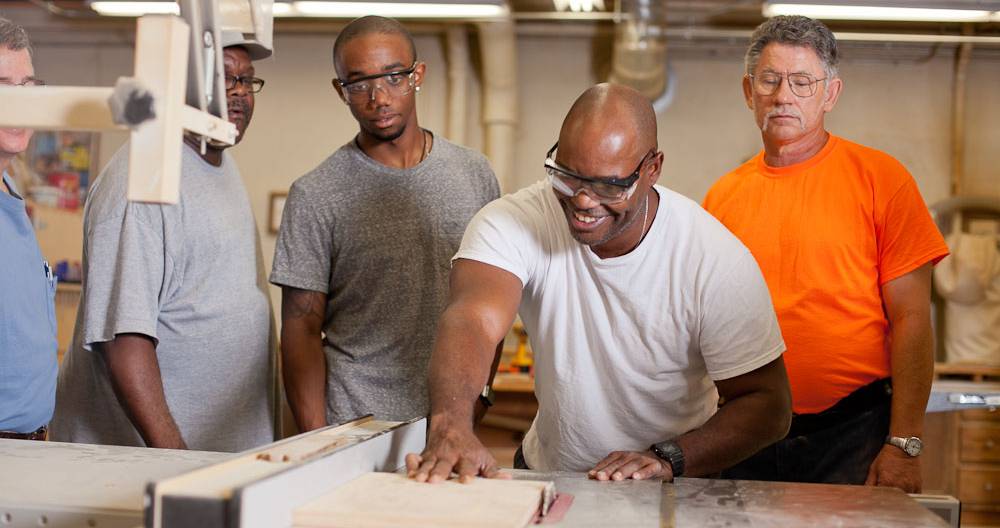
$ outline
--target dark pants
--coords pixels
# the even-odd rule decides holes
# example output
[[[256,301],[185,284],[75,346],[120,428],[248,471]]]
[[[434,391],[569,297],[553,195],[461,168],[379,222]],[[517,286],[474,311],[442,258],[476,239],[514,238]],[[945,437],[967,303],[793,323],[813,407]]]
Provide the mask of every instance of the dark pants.
[[[785,438],[765,448],[757,454],[729,469],[722,472],[722,478],[752,480],[852,484],[864,484],[870,466],[882,448],[888,435],[891,398],[891,382],[887,379],[877,381],[859,389],[825,411],[814,414],[794,415],[789,433]]]
[[[514,455],[513,461],[513,465],[514,469],[519,469],[528,470],[530,469],[526,463],[523,455],[523,451],[521,446],[519,446]]]

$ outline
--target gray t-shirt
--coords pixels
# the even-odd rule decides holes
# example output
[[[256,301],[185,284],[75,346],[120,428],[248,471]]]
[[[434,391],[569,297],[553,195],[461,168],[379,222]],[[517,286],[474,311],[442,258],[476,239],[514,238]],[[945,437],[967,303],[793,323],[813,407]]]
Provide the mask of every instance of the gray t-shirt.
[[[324,346],[327,363],[327,421],[335,425],[369,413],[386,420],[403,420],[427,414],[427,369],[437,321],[446,303],[451,257],[456,253],[467,223],[481,207],[500,196],[497,181],[484,155],[437,137],[426,160],[407,170],[385,167],[362,153],[353,142],[346,144],[318,166],[293,184],[285,206],[270,280],[274,284],[327,293]]]
[[[246,191],[235,164],[227,153],[220,168],[204,162],[191,147],[183,146],[179,202],[174,205],[126,202],[128,151],[126,144],[114,157],[90,190],[85,210],[83,256],[83,290],[72,344],[60,371],[51,438],[58,441],[141,446],[145,445],[116,398],[103,360],[92,344],[110,341],[120,333],[140,333],[154,338],[166,401],[185,441],[190,449],[235,452],[274,441],[273,413],[274,353],[270,343],[271,313],[266,281],[259,256],[259,239]]]

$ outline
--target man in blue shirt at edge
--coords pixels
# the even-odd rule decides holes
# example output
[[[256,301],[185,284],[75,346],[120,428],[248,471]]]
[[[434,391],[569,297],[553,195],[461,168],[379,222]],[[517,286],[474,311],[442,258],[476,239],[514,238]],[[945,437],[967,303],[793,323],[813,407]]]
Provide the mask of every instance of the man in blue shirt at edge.
[[[45,440],[46,427],[53,413],[57,370],[57,348],[54,306],[55,280],[41,254],[24,202],[7,170],[14,156],[26,150],[33,131],[25,129],[0,128],[0,172],[4,181],[0,188],[0,254],[2,269],[0,273],[0,438]],[[0,16],[0,86],[34,86],[42,84],[35,76],[28,36],[23,28]]]

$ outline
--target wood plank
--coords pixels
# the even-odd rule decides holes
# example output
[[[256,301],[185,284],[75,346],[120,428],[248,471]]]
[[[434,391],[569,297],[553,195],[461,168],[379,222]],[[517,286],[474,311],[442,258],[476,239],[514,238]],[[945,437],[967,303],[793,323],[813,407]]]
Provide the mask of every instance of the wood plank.
[[[114,89],[106,87],[70,87],[56,86],[34,87],[14,87],[0,86],[0,101],[4,102],[3,113],[0,124],[6,127],[31,128],[37,130],[65,130],[86,131],[125,130],[124,126],[114,123],[107,102]]]
[[[404,423],[371,421],[358,427],[362,428],[371,427],[375,424],[395,424],[354,445],[316,456],[307,463],[293,465],[289,469],[240,489],[232,505],[238,512],[240,528],[260,528],[287,527],[292,525],[294,509],[364,474],[372,472],[394,472],[404,467],[406,453],[419,453],[424,449],[426,434],[426,419],[421,419]]]
[[[215,116],[209,113],[201,111],[191,106],[186,106],[182,109],[183,113],[183,128],[196,134],[229,144],[230,145],[235,144],[238,134],[236,127],[229,121]]]
[[[202,468],[180,476],[158,485],[157,496],[173,493],[178,493],[188,497],[198,497],[214,499],[230,498],[234,488],[279,472],[289,464],[302,462],[311,455],[324,451],[324,447],[334,444],[340,448],[378,431],[390,426],[395,422],[375,422],[368,416],[364,418],[331,428],[304,434],[278,443],[274,446],[238,456],[219,464]],[[369,426],[360,431],[354,429]],[[345,438],[351,441],[342,442]]]
[[[214,463],[220,463],[233,455],[229,453],[222,453],[52,442],[40,442],[0,439],[0,510],[4,505],[35,506],[42,510],[49,510],[77,508],[87,510],[116,511],[136,518],[132,526],[141,524],[144,486],[148,480],[164,479]],[[63,526],[86,526],[83,522]],[[6,527],[0,515],[0,526]]]
[[[294,526],[302,528],[394,528],[402,526],[409,528],[437,528],[474,526],[488,528],[524,528],[540,508],[547,489],[554,487],[552,482],[543,481],[486,479],[478,478],[465,485],[454,480],[435,484],[419,483],[399,473],[370,473],[339,487],[294,511]]]
[[[147,489],[147,500],[152,507],[146,523],[151,527],[198,525],[204,528],[221,528],[238,525],[243,528],[267,528],[292,525],[292,509],[365,473],[376,471],[395,471],[405,465],[404,454],[423,450],[426,433],[426,421],[394,422],[377,421],[368,416],[349,423],[308,432],[237,456],[222,463],[190,472],[171,479],[159,480]]]
[[[178,202],[183,132],[183,125],[187,76],[189,26],[181,19],[174,16],[147,16],[139,17],[137,24],[135,56],[135,78],[152,92],[156,119],[142,124],[132,132],[129,147],[128,199],[132,201],[153,202],[174,204]]]

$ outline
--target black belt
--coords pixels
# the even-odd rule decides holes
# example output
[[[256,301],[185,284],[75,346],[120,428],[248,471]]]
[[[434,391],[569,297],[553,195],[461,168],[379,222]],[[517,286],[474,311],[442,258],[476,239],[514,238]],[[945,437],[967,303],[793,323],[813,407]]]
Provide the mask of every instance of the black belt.
[[[0,431],[0,439],[8,439],[31,440],[43,441],[46,439],[47,427],[43,426],[37,430],[29,433],[21,433],[9,431]]]
[[[892,392],[891,377],[878,380],[858,389],[839,401],[833,406],[819,413],[793,415],[788,438],[802,436],[838,425],[860,414],[890,401]]]

